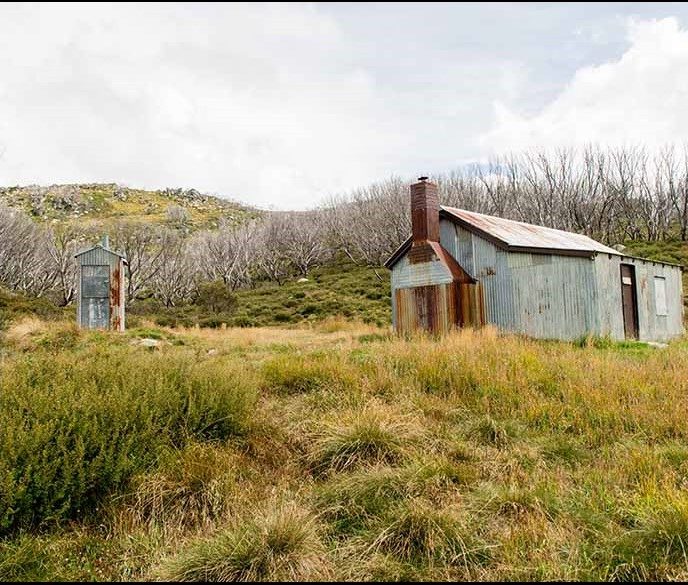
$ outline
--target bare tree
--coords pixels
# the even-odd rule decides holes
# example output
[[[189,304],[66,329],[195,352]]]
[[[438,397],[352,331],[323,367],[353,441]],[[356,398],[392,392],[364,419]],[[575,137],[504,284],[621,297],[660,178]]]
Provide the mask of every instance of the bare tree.
[[[53,289],[55,282],[55,274],[47,252],[48,242],[45,231],[33,222],[23,211],[0,205],[0,283],[9,289],[40,297]]]
[[[167,307],[175,306],[178,302],[190,300],[199,283],[192,258],[188,251],[189,243],[178,235],[174,235],[167,239],[161,258],[160,267],[151,280],[151,286],[154,296],[158,299]]]
[[[292,212],[284,215],[283,219],[287,225],[283,232],[284,253],[297,270],[306,278],[310,269],[323,263],[330,255],[326,244],[322,221],[316,212]]]
[[[77,287],[77,263],[74,257],[85,240],[85,233],[75,226],[67,224],[50,228],[47,239],[47,250],[55,276],[57,292],[60,296],[59,305],[64,306],[71,304],[75,298]]]
[[[272,215],[260,227],[257,234],[255,250],[255,261],[258,268],[267,278],[274,281],[280,286],[285,282],[291,271],[292,264],[287,253],[286,244],[289,233],[289,225],[283,215]]]
[[[150,286],[162,266],[165,256],[166,248],[175,240],[175,234],[170,229],[145,223],[120,221],[116,224],[112,240],[114,248],[123,253],[126,257],[128,264],[127,302],[132,302]]]
[[[235,226],[228,223],[222,223],[216,231],[206,230],[198,233],[192,238],[189,248],[189,252],[204,278],[210,281],[220,280],[232,290],[251,283],[251,265],[253,261],[254,243],[259,229],[255,223],[249,223],[239,226]]]
[[[674,148],[666,148],[659,154],[658,169],[658,174],[662,179],[661,183],[665,187],[667,197],[673,213],[673,218],[677,223],[680,239],[684,242],[688,237],[688,142],[682,145],[682,158],[678,161]]]

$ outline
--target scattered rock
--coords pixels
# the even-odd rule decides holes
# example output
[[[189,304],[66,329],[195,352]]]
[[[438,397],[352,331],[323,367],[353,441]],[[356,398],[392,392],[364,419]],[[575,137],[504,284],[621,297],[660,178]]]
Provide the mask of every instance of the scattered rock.
[[[668,347],[668,344],[660,342],[647,342],[647,345],[660,349],[662,349]]]
[[[141,346],[146,347],[156,348],[160,346],[164,341],[160,340],[149,338],[143,338],[137,339],[132,341],[132,344]]]
[[[298,279],[297,282],[301,283],[302,282],[308,282],[309,280],[308,278],[302,277]]]

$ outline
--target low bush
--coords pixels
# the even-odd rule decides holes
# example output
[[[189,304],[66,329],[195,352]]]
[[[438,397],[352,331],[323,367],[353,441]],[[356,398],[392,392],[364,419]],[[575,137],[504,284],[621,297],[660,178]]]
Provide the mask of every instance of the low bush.
[[[183,446],[189,439],[220,439],[246,432],[252,413],[258,386],[251,372],[240,364],[215,362],[196,363],[191,355],[142,352],[137,346],[90,346],[78,352],[36,353],[24,359],[3,360],[1,387],[3,402],[0,413],[1,465],[0,492],[0,534],[88,515],[97,511],[104,496],[124,489],[132,475],[145,469],[154,462],[160,449],[168,445]]]

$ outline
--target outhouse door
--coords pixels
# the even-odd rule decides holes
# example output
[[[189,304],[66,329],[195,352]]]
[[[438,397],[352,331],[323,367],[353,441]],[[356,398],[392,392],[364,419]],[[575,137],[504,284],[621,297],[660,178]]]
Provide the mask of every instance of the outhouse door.
[[[86,265],[82,267],[82,289],[81,320],[82,326],[91,329],[108,328],[110,319],[110,305],[109,300],[110,278],[110,267],[98,265]]]
[[[638,320],[637,297],[635,273],[634,266],[626,264],[621,264],[621,275],[622,301],[624,325],[624,333],[626,339],[638,339],[639,335]]]

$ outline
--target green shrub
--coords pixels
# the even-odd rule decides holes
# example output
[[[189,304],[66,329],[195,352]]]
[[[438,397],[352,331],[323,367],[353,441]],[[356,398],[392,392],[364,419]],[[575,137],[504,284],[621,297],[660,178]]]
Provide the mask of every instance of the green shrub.
[[[258,322],[254,319],[246,315],[241,315],[233,318],[228,324],[235,327],[253,327],[258,325]]]
[[[5,329],[13,322],[22,317],[27,316],[40,317],[47,320],[57,320],[64,319],[67,315],[71,316],[74,315],[74,307],[61,308],[47,299],[31,297],[18,292],[12,292],[0,286],[0,329]]]
[[[234,295],[228,286],[221,281],[214,281],[212,282],[204,282],[199,287],[199,294],[195,301],[195,304],[213,312],[231,312],[236,306],[237,302]]]
[[[125,488],[130,477],[151,465],[161,447],[168,445],[181,446],[191,438],[217,439],[245,433],[256,397],[257,384],[249,371],[239,364],[213,362],[195,363],[191,356],[155,354],[128,346],[90,347],[83,351],[49,355],[38,353],[25,358],[3,360],[1,387],[3,401],[0,417],[1,459],[0,534],[71,518],[82,517],[96,511],[105,496]]]

